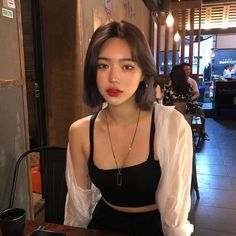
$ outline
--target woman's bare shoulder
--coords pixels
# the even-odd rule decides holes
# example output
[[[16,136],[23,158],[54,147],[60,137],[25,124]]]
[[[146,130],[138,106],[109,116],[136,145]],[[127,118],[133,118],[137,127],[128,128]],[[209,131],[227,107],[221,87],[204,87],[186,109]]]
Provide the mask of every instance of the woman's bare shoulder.
[[[77,161],[80,160],[86,160],[85,156],[86,157],[87,157],[89,152],[89,127],[91,116],[87,116],[87,117],[82,118],[72,123],[69,129],[69,142],[72,159]]]
[[[82,138],[87,136],[85,135],[88,134],[90,121],[91,117],[92,116],[89,116],[82,118],[72,123],[69,129],[69,140],[74,139],[74,138],[78,140],[78,138]]]
[[[78,120],[77,120],[71,124],[70,129],[69,127],[69,132],[78,132],[83,131],[83,130],[88,128],[90,122],[91,116],[87,116],[87,117],[82,118]]]

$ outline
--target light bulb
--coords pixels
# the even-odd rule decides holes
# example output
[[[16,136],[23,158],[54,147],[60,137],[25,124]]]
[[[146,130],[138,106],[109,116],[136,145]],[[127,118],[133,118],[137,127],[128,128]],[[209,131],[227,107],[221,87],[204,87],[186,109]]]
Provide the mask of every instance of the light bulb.
[[[173,26],[174,20],[173,16],[171,12],[170,10],[166,19],[166,23],[168,27],[169,27]]]
[[[177,42],[180,40],[180,35],[178,31],[177,31],[174,36],[174,41]]]

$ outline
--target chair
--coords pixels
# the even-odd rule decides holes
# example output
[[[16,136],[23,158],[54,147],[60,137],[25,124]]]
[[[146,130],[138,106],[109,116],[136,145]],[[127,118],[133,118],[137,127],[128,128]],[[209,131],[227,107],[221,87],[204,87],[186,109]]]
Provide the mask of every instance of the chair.
[[[199,146],[201,140],[203,136],[205,124],[205,118],[202,113],[201,110],[201,109],[198,105],[198,104],[191,103],[187,103],[187,111],[186,113],[190,114],[192,119],[190,125],[192,130],[193,136],[193,138],[197,138],[197,142],[195,143],[195,147],[196,149],[200,147]]]
[[[186,102],[174,102],[174,104],[172,105],[174,105],[176,110],[177,110],[184,115],[186,114],[187,104]]]
[[[191,188],[191,192],[192,194],[193,190],[195,191],[197,199],[198,200],[200,199],[200,195],[199,191],[197,178],[196,163],[196,154],[194,149],[193,155],[192,170],[192,177]],[[195,149],[194,146],[193,148]]]
[[[64,218],[64,209],[67,191],[65,176],[66,160],[66,147],[46,146],[41,146],[29,150],[21,154],[18,159],[15,166],[13,180],[10,197],[9,207],[12,208],[13,206],[19,168],[21,161],[27,157],[31,153],[36,152],[40,152],[40,166],[42,189],[42,196],[45,201],[45,222],[63,224]]]

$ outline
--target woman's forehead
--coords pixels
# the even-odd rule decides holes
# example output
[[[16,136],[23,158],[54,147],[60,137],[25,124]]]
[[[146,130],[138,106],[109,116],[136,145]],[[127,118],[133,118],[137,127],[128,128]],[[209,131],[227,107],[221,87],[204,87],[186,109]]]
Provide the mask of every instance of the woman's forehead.
[[[131,48],[130,47],[127,41],[123,39],[117,38],[112,38],[108,40],[104,43],[104,44],[99,53],[99,57],[105,57],[109,56],[110,57],[119,56],[119,55],[126,58],[132,58]]]

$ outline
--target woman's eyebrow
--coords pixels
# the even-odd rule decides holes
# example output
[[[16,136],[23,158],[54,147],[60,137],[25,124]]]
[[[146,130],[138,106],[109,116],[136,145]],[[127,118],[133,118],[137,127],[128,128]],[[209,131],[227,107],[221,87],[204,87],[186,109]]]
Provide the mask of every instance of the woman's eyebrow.
[[[117,60],[122,61],[130,61],[134,62],[136,61],[131,58],[120,58]],[[98,57],[98,60],[109,60],[107,61],[112,60],[112,58],[102,57]]]

